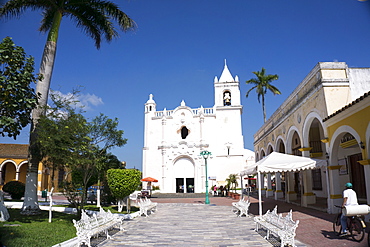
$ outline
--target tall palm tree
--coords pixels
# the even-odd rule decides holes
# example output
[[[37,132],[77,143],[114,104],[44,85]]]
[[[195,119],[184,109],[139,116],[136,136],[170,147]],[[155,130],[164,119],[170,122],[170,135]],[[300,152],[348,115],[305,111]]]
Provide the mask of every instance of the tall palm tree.
[[[254,89],[256,89],[257,94],[259,103],[261,103],[259,98],[262,98],[262,105],[264,120],[265,123],[266,121],[265,98],[265,96],[268,90],[272,92],[275,96],[277,94],[281,94],[281,93],[278,88],[270,84],[273,81],[278,79],[278,74],[272,75],[271,74],[267,75],[265,73],[265,69],[263,68],[262,67],[261,71],[257,71],[253,72],[257,77],[258,78],[253,78],[247,81],[246,80],[246,84],[253,84],[254,86],[246,92],[246,97],[248,97],[250,92]]]
[[[227,184],[230,189],[234,189],[234,192],[236,192],[236,188],[238,185],[238,180],[237,182],[238,176],[238,174],[229,174],[229,176],[226,180]]]
[[[124,31],[134,29],[136,25],[132,19],[119,9],[117,5],[109,1],[99,0],[9,0],[0,6],[0,18],[7,18],[18,17],[24,13],[27,9],[36,10],[41,10],[43,14],[39,31],[48,33],[39,71],[43,78],[37,82],[36,92],[41,94],[38,108],[33,110],[32,117],[33,121],[31,127],[29,157],[29,164],[26,181],[26,190],[24,203],[22,209],[23,214],[34,214],[39,212],[39,207],[37,201],[37,172],[40,159],[38,154],[37,139],[37,122],[41,115],[45,114],[45,107],[47,103],[48,96],[56,52],[57,43],[60,25],[63,17],[68,17],[75,22],[76,26],[82,29],[84,33],[92,38],[95,42],[95,45],[99,50],[102,39],[110,41],[114,38],[118,37],[118,33],[112,21],[118,24],[119,28]]]

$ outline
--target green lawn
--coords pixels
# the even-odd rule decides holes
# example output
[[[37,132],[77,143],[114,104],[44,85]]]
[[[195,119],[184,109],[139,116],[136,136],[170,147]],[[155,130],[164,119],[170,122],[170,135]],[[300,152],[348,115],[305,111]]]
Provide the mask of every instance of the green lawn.
[[[0,222],[0,238],[3,245],[11,247],[49,247],[75,237],[76,233],[75,227],[73,226],[72,219],[76,219],[77,215],[65,214],[66,213],[53,212],[52,222],[48,223],[49,217],[49,211],[42,211],[41,215],[35,216],[25,216],[20,214],[20,209],[8,209],[11,218],[6,222]]]
[[[76,231],[71,219],[77,219],[76,215],[57,212],[52,212],[52,222],[48,223],[49,217],[49,211],[42,211],[41,215],[35,216],[25,216],[20,214],[20,209],[8,209],[11,218],[6,222],[0,222],[0,240],[2,244],[8,247],[49,247],[70,239],[76,237]],[[110,209],[112,213],[117,213],[116,206],[104,207],[105,210]],[[84,208],[90,210],[99,210],[96,206],[89,205]],[[138,208],[132,207],[131,213],[132,212],[138,211]]]

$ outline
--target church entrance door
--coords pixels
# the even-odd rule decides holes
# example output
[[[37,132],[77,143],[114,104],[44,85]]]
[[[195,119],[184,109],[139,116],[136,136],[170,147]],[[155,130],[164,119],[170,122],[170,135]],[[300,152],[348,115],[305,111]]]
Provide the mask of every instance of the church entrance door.
[[[185,157],[177,160],[174,164],[174,177],[176,181],[176,187],[175,189],[176,193],[190,193],[194,192],[194,165],[190,159]]]
[[[184,178],[176,178],[176,193],[184,193]]]
[[[186,178],[187,189],[187,193],[194,193],[194,178]]]

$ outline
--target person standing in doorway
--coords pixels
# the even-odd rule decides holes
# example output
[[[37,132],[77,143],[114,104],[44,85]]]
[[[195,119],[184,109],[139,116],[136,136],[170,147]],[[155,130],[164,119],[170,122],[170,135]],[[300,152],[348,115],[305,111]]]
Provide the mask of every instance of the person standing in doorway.
[[[346,183],[345,185],[345,189],[343,192],[343,199],[342,208],[344,208],[347,206],[353,206],[358,205],[357,195],[355,191],[352,188],[352,183]],[[342,213],[341,218],[342,234],[339,236],[344,236],[348,235],[347,230],[347,216],[345,216]]]

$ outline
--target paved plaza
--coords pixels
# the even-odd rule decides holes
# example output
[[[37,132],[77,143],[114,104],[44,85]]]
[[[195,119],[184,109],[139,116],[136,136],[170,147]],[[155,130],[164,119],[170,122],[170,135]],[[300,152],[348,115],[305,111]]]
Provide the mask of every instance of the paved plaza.
[[[115,246],[271,246],[280,246],[280,242],[275,239],[268,241],[263,238],[267,234],[263,231],[257,232],[254,231],[253,215],[258,214],[258,201],[255,197],[251,197],[250,213],[251,217],[237,217],[230,211],[232,210],[231,203],[236,200],[224,197],[211,197],[211,205],[204,205],[204,198],[152,198],[152,202],[158,202],[158,212],[147,217],[138,217],[132,220],[125,222],[125,232],[119,232],[114,235],[114,239],[101,242],[98,246],[110,247]],[[356,242],[349,238],[340,238],[333,233],[332,228],[332,218],[335,216],[316,209],[302,207],[281,201],[276,201],[272,199],[263,198],[264,212],[268,209],[273,209],[274,206],[278,205],[278,212],[285,215],[289,210],[293,209],[293,220],[301,220],[297,229],[296,244],[299,247],[325,247],[329,246],[344,247],[368,247],[365,240],[360,243]]]
[[[237,217],[231,212],[232,206],[220,206],[191,203],[159,203],[157,212],[147,217],[138,217],[131,221],[126,221],[124,232],[117,232],[112,240],[105,241],[98,245],[103,247],[124,246],[253,246],[269,247],[273,246],[260,235],[254,231],[253,219],[246,217]]]
[[[250,217],[237,217],[232,211],[231,203],[239,201],[228,197],[210,197],[211,205],[204,205],[204,198],[179,198],[154,196],[151,200],[158,203],[157,213],[144,217],[137,217],[131,220],[124,221],[125,232],[116,232],[111,240],[106,240],[102,238],[92,240],[93,246],[102,246],[106,247],[119,246],[271,246],[280,246],[280,242],[275,239],[268,241],[264,239],[265,231],[254,232],[253,215],[258,215],[258,200],[255,195],[250,197],[251,204],[249,209]],[[332,227],[332,220],[335,215],[324,212],[325,205],[321,205],[322,201],[316,204],[317,209],[310,208],[263,197],[263,212],[278,206],[278,212],[284,215],[293,209],[293,220],[300,220],[299,226],[296,231],[296,246],[301,247],[325,247],[329,246],[342,247],[368,247],[366,239],[359,243],[354,241],[350,238],[341,238],[334,234]],[[61,196],[56,196],[55,201],[65,202],[65,198]],[[369,225],[366,232],[370,230]]]

